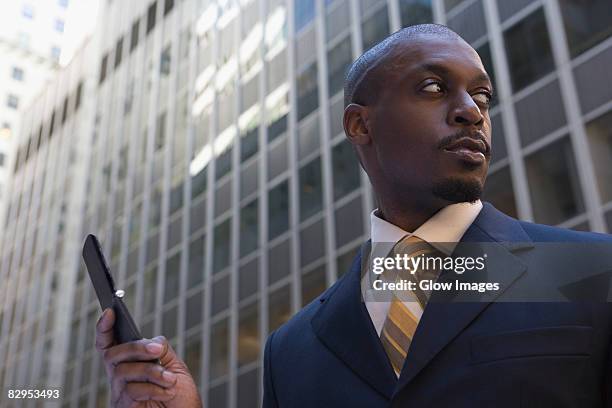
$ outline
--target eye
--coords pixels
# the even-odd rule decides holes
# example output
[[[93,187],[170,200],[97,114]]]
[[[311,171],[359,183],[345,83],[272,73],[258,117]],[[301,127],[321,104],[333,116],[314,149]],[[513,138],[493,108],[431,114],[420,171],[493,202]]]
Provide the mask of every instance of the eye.
[[[431,83],[422,88],[424,91],[432,93],[442,92],[444,90],[443,89],[440,83],[434,82],[432,83]]]
[[[492,95],[490,93],[486,92],[480,92],[473,95],[472,96],[475,101],[484,105],[490,105],[491,99],[492,99]]]

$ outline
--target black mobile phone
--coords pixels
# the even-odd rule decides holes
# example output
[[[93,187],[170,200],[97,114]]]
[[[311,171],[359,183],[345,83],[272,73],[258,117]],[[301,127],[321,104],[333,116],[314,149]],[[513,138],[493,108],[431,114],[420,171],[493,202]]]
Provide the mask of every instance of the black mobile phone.
[[[100,243],[95,235],[89,234],[84,242],[82,255],[97,296],[102,309],[112,308],[115,313],[114,336],[118,344],[143,339],[139,331],[122,299],[124,292],[116,290],[114,282],[109,268],[104,257]]]

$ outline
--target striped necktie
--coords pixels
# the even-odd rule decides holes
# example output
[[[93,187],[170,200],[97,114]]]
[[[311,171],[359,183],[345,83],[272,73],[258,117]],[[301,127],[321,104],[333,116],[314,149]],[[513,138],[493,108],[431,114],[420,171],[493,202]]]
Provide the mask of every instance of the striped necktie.
[[[380,335],[382,344],[388,356],[393,369],[398,377],[400,373],[422,313],[431,294],[418,288],[418,281],[425,279],[436,280],[440,271],[419,269],[413,274],[403,271],[396,278],[410,280],[416,283],[416,290],[409,294],[418,301],[408,301],[409,307],[403,300],[407,297],[393,292],[390,306]],[[389,254],[390,257],[406,254],[410,257],[440,255],[439,251],[425,241],[415,236],[406,236],[393,246]]]

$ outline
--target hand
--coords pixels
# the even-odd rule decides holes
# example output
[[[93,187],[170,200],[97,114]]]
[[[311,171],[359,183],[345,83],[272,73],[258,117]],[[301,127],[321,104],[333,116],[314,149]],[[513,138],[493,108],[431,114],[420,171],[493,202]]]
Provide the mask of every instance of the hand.
[[[192,377],[183,361],[179,359],[166,339],[162,335],[152,339],[144,339],[117,345],[113,333],[113,327],[115,320],[114,310],[107,308],[96,324],[96,348],[102,356],[111,387],[111,406],[119,408],[132,407],[202,408],[202,402]],[[158,358],[161,364],[154,362]]]

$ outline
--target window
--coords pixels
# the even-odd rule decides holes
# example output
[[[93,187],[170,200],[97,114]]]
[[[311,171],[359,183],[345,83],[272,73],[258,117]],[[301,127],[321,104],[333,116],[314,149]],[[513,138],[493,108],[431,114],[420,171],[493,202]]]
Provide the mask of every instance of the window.
[[[400,0],[400,15],[402,27],[418,24],[434,22],[432,13],[431,0]]]
[[[612,110],[589,122],[586,126],[587,135],[600,194],[604,203],[612,200]]]
[[[138,44],[139,36],[139,20],[136,20],[133,24],[131,29],[130,42],[130,52],[131,52],[135,49]]]
[[[326,288],[326,275],[325,266],[323,265],[309,272],[302,275],[302,283],[301,287],[302,297],[302,306],[304,306],[311,302],[316,297],[322,293]]]
[[[342,197],[360,186],[360,180],[359,163],[350,143],[345,139],[337,145],[332,148],[332,160],[334,191],[334,199],[338,199]]]
[[[315,0],[294,0],[295,20],[295,32],[298,32],[311,21],[314,19],[315,13]]]
[[[572,145],[568,136],[547,146],[528,156],[525,161],[535,222],[553,225],[560,223],[583,212],[584,208],[579,181],[577,175]]]
[[[229,329],[228,320],[226,317],[225,319],[213,325],[211,330],[210,345],[210,379],[214,380],[227,374],[229,370],[229,364],[228,353],[229,349],[228,345],[229,337]]]
[[[174,0],[165,0],[164,3],[164,16],[165,16],[170,13],[174,6]]]
[[[7,106],[10,108],[14,109],[18,109],[19,103],[19,99],[16,95],[10,94],[7,97]]]
[[[241,163],[253,156],[258,150],[258,139],[259,127],[255,126],[242,135],[241,140],[240,146],[241,154]]]
[[[258,236],[259,232],[258,225],[258,202],[256,198],[250,203],[242,208],[240,212],[240,256],[243,257],[258,248]]]
[[[238,366],[241,367],[257,360],[259,356],[260,347],[258,326],[259,322],[258,315],[258,302],[252,302],[247,306],[243,307],[239,310],[238,345]]]
[[[571,56],[574,57],[606,39],[612,34],[612,9],[609,0],[587,0],[583,1],[569,0],[559,0],[562,15]]]
[[[160,59],[160,73],[163,75],[167,75],[170,73],[171,63],[171,56],[170,52],[171,50],[170,46],[167,46],[162,52]]]
[[[188,283],[188,287],[190,288],[194,287],[203,281],[204,277],[204,252],[205,240],[204,236],[200,236],[192,241],[189,246],[189,260]]]
[[[55,63],[59,62],[61,54],[61,50],[60,47],[56,46],[52,46],[50,52],[51,58]]]
[[[54,27],[57,32],[63,33],[64,31],[64,25],[65,25],[64,21],[60,19],[56,19],[54,23]]]
[[[34,15],[34,9],[32,5],[30,4],[24,4],[22,7],[22,16],[27,19],[33,19]]]
[[[291,294],[289,289],[289,285],[285,285],[284,287],[269,294],[268,313],[269,317],[268,324],[268,332],[271,332],[287,321],[288,321],[291,316]]]
[[[25,49],[29,48],[30,44],[30,37],[27,33],[19,32],[17,36],[17,43],[20,45],[18,46]]]
[[[387,7],[384,6],[362,24],[362,42],[364,51],[368,49],[386,37],[389,33],[390,28],[389,24]]]
[[[297,111],[298,121],[299,121],[315,110],[318,106],[317,66],[316,61],[303,71],[297,78]]]
[[[161,150],[163,148],[165,141],[166,119],[166,112],[162,112],[157,119],[157,124],[155,134],[155,151]]]
[[[108,62],[108,54],[105,54],[101,60],[100,69],[99,83],[102,84],[106,78],[106,74]]]
[[[213,263],[213,275],[221,271],[229,265],[230,247],[230,220],[228,219],[215,227],[214,234]]]
[[[116,44],[115,56],[114,67],[116,68],[121,64],[122,58],[123,41],[123,37],[120,37]]]
[[[343,89],[345,72],[352,60],[351,36],[349,35],[337,45],[333,49],[329,50],[327,55],[329,70],[328,83],[329,95],[332,96]]]
[[[505,214],[516,218],[518,214],[515,203],[515,198],[513,190],[513,185],[510,173],[509,167],[507,166],[494,172],[487,177],[483,194],[483,200],[488,201]]]
[[[300,190],[299,194],[300,204],[300,220],[304,220],[320,211],[322,208],[322,188],[321,165],[320,157],[316,158],[301,168],[299,172],[299,182]]]
[[[156,19],[156,2],[153,2],[149,7],[147,13],[147,29],[146,31],[148,35],[153,29],[155,25]]]
[[[269,191],[268,201],[269,203],[268,209],[269,227],[268,233],[269,235],[268,239],[272,239],[286,231],[289,227],[289,207],[288,184],[287,179]]]
[[[12,78],[18,81],[23,81],[24,77],[24,72],[22,68],[17,67],[13,67],[12,69],[12,73],[11,74]]]
[[[181,253],[179,252],[166,261],[165,282],[164,303],[167,303],[177,298],[179,293],[179,281],[181,262]]]
[[[206,191],[207,183],[207,167],[204,167],[197,173],[191,176],[191,193],[192,199],[194,199],[204,192]]]
[[[512,86],[514,93],[552,71],[554,68],[554,64],[547,27],[544,15],[543,8],[539,9],[508,29],[504,34],[504,39],[508,57],[509,69],[511,77]]]

